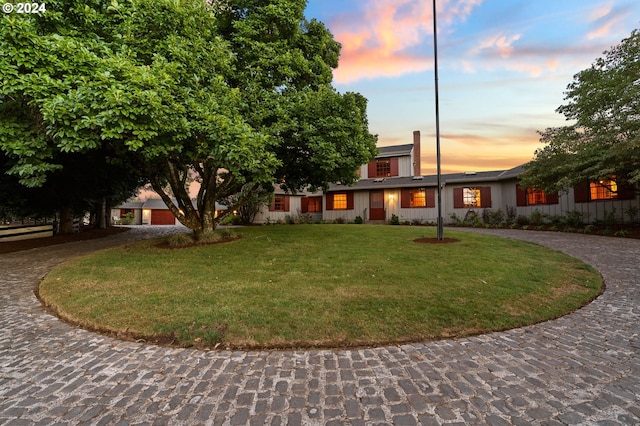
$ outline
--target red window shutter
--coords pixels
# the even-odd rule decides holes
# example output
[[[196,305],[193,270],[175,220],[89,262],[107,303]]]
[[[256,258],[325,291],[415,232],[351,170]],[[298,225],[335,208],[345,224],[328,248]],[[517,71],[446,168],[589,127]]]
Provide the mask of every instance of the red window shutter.
[[[408,189],[402,189],[401,192],[401,208],[410,208],[410,190]]]
[[[301,198],[301,213],[308,213],[309,211],[309,197],[305,197],[307,196]]]
[[[289,212],[290,210],[290,196],[284,196],[284,210],[285,212]]]
[[[492,206],[491,197],[491,187],[481,187],[480,189],[481,205],[480,207],[485,208],[489,208]]]
[[[453,189],[454,201],[454,208],[464,208],[464,197],[463,188],[455,188]]]
[[[574,203],[584,203],[590,201],[590,187],[589,183],[583,183],[574,187]]]
[[[426,207],[428,208],[432,208],[436,207],[436,190],[432,189],[427,189],[425,194],[426,198]]]
[[[634,185],[625,184],[627,185],[621,185],[621,186],[618,191],[618,194],[617,199],[622,200],[631,200],[635,198],[635,190],[633,186]]]
[[[275,196],[274,198],[271,202],[269,206],[269,211],[275,211]]]
[[[393,157],[391,158],[390,159],[390,175],[393,176],[398,176],[399,174],[399,164],[398,159],[397,157]]]
[[[378,161],[374,160],[368,164],[368,178],[375,178],[377,175],[377,162]]]
[[[353,210],[354,208],[354,193],[352,192],[348,192],[347,195],[347,210]]]
[[[519,184],[516,184],[516,202],[517,206],[527,206],[527,192],[521,188]]]
[[[328,193],[330,194],[326,194],[326,210],[334,210],[334,194],[332,193]]]
[[[553,192],[555,193],[547,194],[546,203],[548,205],[560,204],[559,203],[559,196],[558,192]]]

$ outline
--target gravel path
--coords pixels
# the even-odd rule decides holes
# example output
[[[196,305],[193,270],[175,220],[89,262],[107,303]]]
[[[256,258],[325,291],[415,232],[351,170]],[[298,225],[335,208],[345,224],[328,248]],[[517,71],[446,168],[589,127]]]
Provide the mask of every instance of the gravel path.
[[[563,318],[529,327],[470,338],[359,350],[337,350],[234,352],[173,349],[120,341],[68,326],[43,311],[33,292],[39,280],[54,266],[76,255],[174,231],[179,227],[142,227],[111,237],[0,255],[0,424],[123,424],[307,425],[380,424],[411,425],[465,424],[516,425],[534,424],[555,425],[567,424],[640,425],[640,241],[573,234],[507,230],[475,231],[536,242],[567,253],[596,267],[605,276],[606,292],[588,306]]]

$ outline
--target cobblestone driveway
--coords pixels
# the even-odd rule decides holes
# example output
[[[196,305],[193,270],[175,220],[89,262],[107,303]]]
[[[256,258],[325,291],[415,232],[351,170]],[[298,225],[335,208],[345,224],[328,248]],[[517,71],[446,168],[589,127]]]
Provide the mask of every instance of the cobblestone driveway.
[[[560,319],[525,328],[469,338],[371,349],[280,352],[210,352],[164,348],[120,341],[73,328],[44,313],[32,290],[51,267],[80,253],[120,244],[126,239],[150,237],[156,231],[171,232],[174,228],[140,228],[101,240],[78,242],[0,256],[0,424],[201,424],[240,425],[393,424],[397,425],[478,424],[500,425],[517,424],[574,424],[631,425],[640,423],[640,241],[570,234],[511,231],[489,231],[498,235],[534,241],[582,259],[601,270],[608,290],[589,306]]]

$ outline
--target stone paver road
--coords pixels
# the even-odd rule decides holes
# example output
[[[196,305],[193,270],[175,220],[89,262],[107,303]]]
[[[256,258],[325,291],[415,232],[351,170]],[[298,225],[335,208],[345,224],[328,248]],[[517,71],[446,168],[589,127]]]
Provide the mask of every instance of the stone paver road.
[[[0,424],[195,424],[240,425],[393,424],[397,425],[476,424],[503,425],[548,424],[640,425],[640,241],[570,234],[505,231],[490,231],[498,235],[535,241],[579,258],[598,268],[606,279],[607,291],[587,307],[562,318],[530,327],[469,338],[360,350],[333,350],[238,352],[181,350],[120,341],[68,326],[43,311],[33,292],[40,278],[55,265],[78,254],[124,243],[124,238],[146,238],[159,230],[172,233],[173,228],[140,228],[101,240],[73,243],[0,256]]]

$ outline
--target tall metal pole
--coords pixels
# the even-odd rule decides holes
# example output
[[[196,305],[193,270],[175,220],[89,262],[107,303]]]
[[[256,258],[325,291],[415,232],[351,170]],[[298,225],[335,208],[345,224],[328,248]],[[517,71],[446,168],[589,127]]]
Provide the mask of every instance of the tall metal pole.
[[[433,0],[433,18],[434,50],[435,89],[435,103],[436,125],[437,176],[437,202],[438,208],[437,231],[437,236],[438,240],[443,240],[444,236],[442,212],[442,193],[441,170],[440,132],[439,113],[439,100],[438,77],[438,61],[437,38],[436,0]]]

